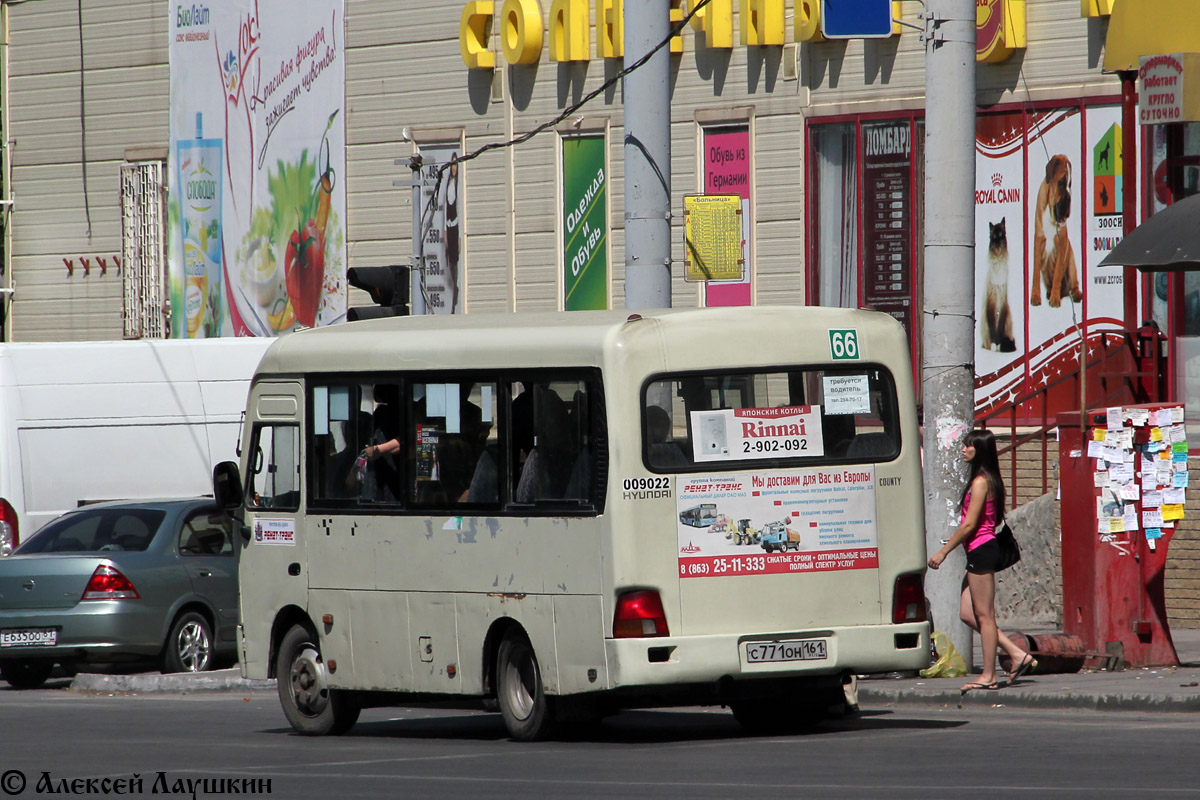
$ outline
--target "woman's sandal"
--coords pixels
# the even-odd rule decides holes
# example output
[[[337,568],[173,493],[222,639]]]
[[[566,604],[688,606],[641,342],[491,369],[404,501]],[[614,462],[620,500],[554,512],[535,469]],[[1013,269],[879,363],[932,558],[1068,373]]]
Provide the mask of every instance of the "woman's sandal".
[[[1038,666],[1038,662],[1029,652],[1025,656],[1011,673],[1008,680],[1008,685],[1012,684],[1024,675],[1029,673]]]
[[[995,680],[985,685],[983,681],[977,681],[960,688],[959,693],[959,708],[962,709],[962,698],[966,697],[968,692],[972,692],[978,690],[984,690],[993,691],[1000,687],[1000,682]]]
[[[969,692],[975,690],[996,690],[1000,688],[1000,684],[997,680],[989,683],[981,682],[977,682],[969,683],[960,688],[960,692],[961,696],[965,696]]]

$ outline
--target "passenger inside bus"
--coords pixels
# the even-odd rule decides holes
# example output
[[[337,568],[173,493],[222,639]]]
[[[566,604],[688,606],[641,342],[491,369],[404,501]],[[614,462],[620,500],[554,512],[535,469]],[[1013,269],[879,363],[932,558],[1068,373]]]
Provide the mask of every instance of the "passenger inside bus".
[[[648,452],[652,463],[664,467],[688,465],[691,461],[678,444],[670,438],[672,424],[670,414],[666,409],[656,405],[651,405],[646,407],[646,420],[648,444]]]
[[[391,384],[376,384],[373,388],[375,406],[371,416],[372,429],[363,452],[367,459],[367,467],[365,479],[359,489],[360,499],[378,502],[395,502],[399,495],[399,481],[400,475],[397,460],[400,453],[398,387]]]

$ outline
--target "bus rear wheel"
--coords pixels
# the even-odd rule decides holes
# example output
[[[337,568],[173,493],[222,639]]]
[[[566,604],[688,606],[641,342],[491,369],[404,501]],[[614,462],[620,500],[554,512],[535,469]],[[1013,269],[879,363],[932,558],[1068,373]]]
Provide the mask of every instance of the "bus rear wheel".
[[[538,663],[531,645],[525,635],[511,630],[501,642],[497,656],[497,698],[505,725],[512,739],[519,741],[533,741],[544,738],[551,732],[553,718],[548,699],[544,692]]]
[[[315,635],[304,626],[296,625],[291,628],[282,640],[276,660],[277,689],[284,713],[292,727],[303,736],[340,735],[350,730],[357,721],[360,711],[359,705],[345,692],[328,687],[326,670]]]

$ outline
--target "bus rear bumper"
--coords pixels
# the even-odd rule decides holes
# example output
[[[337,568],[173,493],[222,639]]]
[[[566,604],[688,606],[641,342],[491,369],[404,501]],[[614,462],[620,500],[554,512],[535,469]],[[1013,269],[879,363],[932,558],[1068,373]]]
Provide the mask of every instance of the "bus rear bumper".
[[[634,639],[610,639],[605,641],[611,689],[692,684],[726,680],[743,680],[795,678],[921,670],[930,664],[930,623],[923,622],[898,625],[861,626],[763,635],[715,635]],[[747,644],[824,642],[825,658],[814,657],[813,648],[808,646],[805,660],[779,660],[750,662]],[[796,656],[799,648],[790,646],[768,655],[777,658]]]

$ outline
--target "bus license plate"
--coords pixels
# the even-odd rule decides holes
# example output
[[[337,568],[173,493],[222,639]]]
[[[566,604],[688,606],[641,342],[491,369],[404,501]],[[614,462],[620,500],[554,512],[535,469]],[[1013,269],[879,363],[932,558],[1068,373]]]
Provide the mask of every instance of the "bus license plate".
[[[823,660],[827,658],[827,645],[826,640],[797,640],[770,642],[755,642],[746,644],[746,660],[750,663],[778,662],[812,660]]]
[[[57,630],[52,628],[45,629],[8,629],[0,630],[0,648],[38,646],[55,646],[57,642]]]

